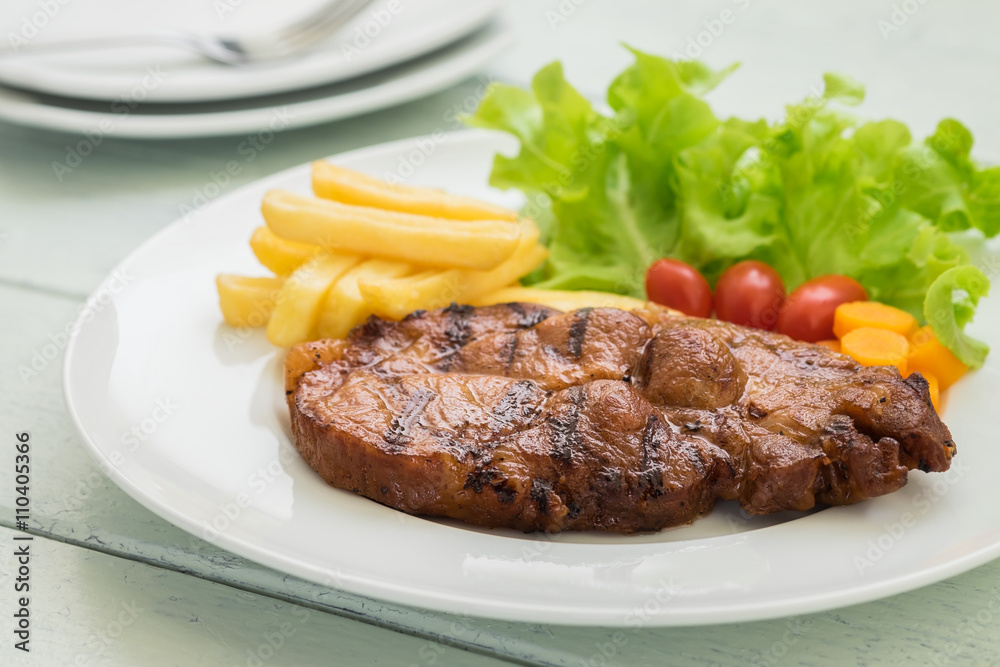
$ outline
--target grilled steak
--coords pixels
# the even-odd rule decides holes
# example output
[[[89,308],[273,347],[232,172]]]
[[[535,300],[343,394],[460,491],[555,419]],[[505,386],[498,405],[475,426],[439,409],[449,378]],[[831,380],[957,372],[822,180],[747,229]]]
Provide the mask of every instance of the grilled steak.
[[[550,531],[595,529],[628,533],[685,524],[709,511],[717,498],[736,500],[752,514],[854,503],[897,490],[906,483],[908,469],[946,471],[956,446],[931,404],[926,381],[917,373],[903,379],[893,367],[863,367],[846,356],[776,334],[654,310],[584,309],[564,314],[528,303],[481,307],[455,306],[432,312],[417,311],[398,323],[372,318],[344,339],[307,343],[291,350],[286,360],[286,391],[296,444],[303,457],[327,482],[412,514],[448,516],[481,526]]]

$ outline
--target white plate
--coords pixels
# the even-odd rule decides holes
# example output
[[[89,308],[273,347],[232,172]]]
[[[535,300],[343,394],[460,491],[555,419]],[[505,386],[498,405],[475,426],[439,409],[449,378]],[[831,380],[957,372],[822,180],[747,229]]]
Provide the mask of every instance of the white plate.
[[[262,273],[246,245],[251,232],[260,223],[260,199],[271,187],[309,192],[309,166],[303,165],[243,188],[164,230],[135,251],[95,293],[70,342],[64,372],[68,408],[92,455],[119,486],[158,515],[233,552],[285,572],[366,596],[437,610],[522,621],[612,626],[685,625],[743,621],[822,610],[898,593],[957,574],[1000,555],[1000,487],[994,478],[1000,463],[995,398],[1000,382],[1000,353],[949,391],[945,416],[960,450],[951,472],[931,475],[914,471],[904,490],[857,506],[759,520],[743,518],[727,503],[692,526],[635,537],[594,534],[535,535],[471,529],[455,523],[411,517],[323,483],[292,449],[280,378],[282,358],[257,330],[238,331],[221,324],[213,280],[216,272]],[[516,206],[516,197],[499,194],[485,186],[493,152],[514,150],[512,139],[482,132],[465,132],[382,145],[338,156],[336,162],[377,175],[415,171],[409,180]],[[1000,350],[1000,299],[983,302],[976,331]]]
[[[8,44],[12,35],[26,43],[19,56],[0,58],[0,82],[25,89],[76,98],[111,101],[120,99],[165,102],[186,102],[241,98],[296,90],[341,81],[393,65],[440,48],[485,24],[500,9],[504,0],[377,0],[331,37],[298,57],[234,68],[216,64],[183,50],[153,46],[68,53],[26,54],[33,41],[55,41],[98,35],[127,34],[173,27],[212,34],[264,34],[307,14],[327,0],[289,0],[279,3],[267,0],[184,0],[151,4],[113,0],[53,0],[48,4],[30,0],[5,0],[0,29]],[[151,79],[148,72],[155,71],[159,76]]]
[[[246,134],[313,125],[357,115],[403,103],[438,92],[473,75],[514,41],[514,32],[498,24],[493,24],[444,49],[416,60],[357,79],[319,88],[244,101],[196,104],[145,105],[132,108],[123,104],[110,107],[102,103],[71,100],[0,88],[0,119],[23,125],[79,133],[88,137],[173,138]]]

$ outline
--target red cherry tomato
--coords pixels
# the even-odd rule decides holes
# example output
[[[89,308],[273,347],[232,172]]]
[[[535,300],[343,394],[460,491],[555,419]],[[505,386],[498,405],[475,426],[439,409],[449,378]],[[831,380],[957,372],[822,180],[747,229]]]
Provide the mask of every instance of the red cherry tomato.
[[[654,302],[677,310],[691,316],[706,318],[712,314],[712,296],[711,289],[707,281],[696,268],[678,260],[666,258],[655,261],[648,269],[645,280],[645,286],[648,299]]]
[[[868,296],[862,285],[847,276],[839,275],[826,275],[807,281],[794,290],[786,301],[778,316],[777,327],[778,332],[802,341],[811,342],[834,338],[833,330],[834,312],[837,306],[847,302],[868,300]]]
[[[777,272],[765,263],[753,260],[746,260],[733,265],[723,273],[716,285],[714,300],[716,315],[719,319],[745,326],[768,330],[774,330],[778,320],[778,315],[786,295],[784,283]]]

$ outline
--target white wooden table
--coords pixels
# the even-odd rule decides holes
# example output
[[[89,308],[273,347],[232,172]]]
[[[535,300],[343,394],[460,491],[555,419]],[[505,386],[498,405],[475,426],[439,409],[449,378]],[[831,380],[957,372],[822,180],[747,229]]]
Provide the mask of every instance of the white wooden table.
[[[446,616],[349,595],[283,575],[211,546],[152,515],[107,480],[86,455],[65,411],[61,390],[61,355],[47,359],[90,290],[132,248],[174,219],[210,174],[235,156],[241,137],[165,142],[105,140],[79,167],[59,181],[51,168],[79,138],[0,124],[0,433],[5,440],[0,476],[0,665],[485,665],[502,663],[558,665],[995,664],[1000,656],[1000,560],[939,584],[873,603],[798,618],[700,628],[626,630],[533,625]],[[227,190],[288,166],[356,147],[455,127],[452,110],[479,96],[484,79],[527,82],[535,69],[558,56],[565,61],[569,77],[594,97],[628,60],[618,41],[661,53],[679,53],[727,8],[735,17],[704,49],[703,57],[715,65],[742,59],[745,68],[711,98],[720,111],[778,116],[783,104],[805,96],[827,68],[854,74],[870,85],[865,115],[900,117],[924,134],[943,116],[956,115],[970,126],[985,157],[1000,154],[1000,127],[997,122],[1000,7],[988,2],[851,1],[784,3],[774,0],[718,0],[698,3],[643,0],[515,0],[506,12],[523,32],[517,47],[477,80],[409,105],[330,125],[283,133],[243,169]],[[31,654],[13,649],[14,586],[18,565],[14,559],[13,433],[30,430],[33,444]],[[38,371],[24,378],[19,366]]]

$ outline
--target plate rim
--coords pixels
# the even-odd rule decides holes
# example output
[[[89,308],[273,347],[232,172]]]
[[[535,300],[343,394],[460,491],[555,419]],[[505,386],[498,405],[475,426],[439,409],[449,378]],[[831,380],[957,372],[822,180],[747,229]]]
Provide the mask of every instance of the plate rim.
[[[728,604],[724,609],[670,605],[647,618],[646,627],[687,627],[768,620],[831,610],[876,600],[917,589],[963,573],[1000,557],[999,541],[915,572],[872,580],[833,591],[817,592],[793,598]],[[621,608],[610,611],[581,607],[570,602],[554,603],[539,599],[527,606],[522,602],[494,601],[484,602],[472,592],[465,596],[368,580],[337,571],[340,589],[352,594],[442,613],[460,613],[498,620],[592,627],[628,627]],[[320,570],[225,531],[210,539],[201,534],[196,520],[181,513],[142,489],[110,460],[84,427],[70,386],[77,343],[89,309],[85,306],[74,321],[64,355],[62,373],[63,395],[68,413],[87,451],[100,470],[135,501],[161,518],[197,537],[249,560],[315,583],[336,588],[320,578]],[[187,221],[182,217],[165,226],[127,254],[97,286],[85,302],[90,307],[105,291],[117,271],[126,267],[133,259]],[[367,146],[332,155],[327,159],[348,159],[374,151],[389,151],[412,147],[414,141],[431,137],[425,135]],[[473,143],[494,140],[499,133],[480,129],[466,129],[448,132],[450,143]],[[243,191],[283,177],[306,166],[308,162],[284,169],[246,184],[212,202],[241,196]],[[726,540],[736,536],[721,536],[702,540]]]
[[[478,0],[479,4],[464,22],[455,24],[446,32],[431,31],[429,39],[399,46],[382,54],[381,58],[369,58],[363,64],[344,73],[333,76],[323,74],[325,68],[316,66],[288,79],[284,68],[271,71],[268,80],[279,83],[266,86],[254,83],[243,83],[241,89],[223,93],[216,91],[211,83],[199,83],[179,93],[172,93],[169,87],[164,91],[158,88],[148,91],[146,99],[151,102],[165,103],[216,102],[230,101],[265,95],[287,93],[298,90],[345,82],[378,72],[448,47],[480,29],[499,14],[508,0]],[[125,96],[121,90],[112,93],[109,83],[96,92],[92,89],[93,79],[80,80],[59,72],[57,66],[42,67],[56,76],[56,81],[40,86],[37,81],[38,69],[29,64],[26,69],[18,69],[15,65],[13,73],[7,72],[0,66],[0,85],[12,86],[36,93],[65,96],[97,102],[112,102]],[[281,64],[294,68],[302,59],[293,59]],[[378,7],[369,7],[369,12]]]
[[[276,111],[290,109],[293,113],[282,131],[319,125],[399,106],[439,92],[468,78],[516,41],[517,31],[503,22],[495,22],[427,56],[431,60],[415,69],[373,86],[338,95],[322,96],[286,104],[276,104],[215,112],[168,115],[123,115],[68,108],[37,101],[31,92],[0,89],[0,119],[15,125],[77,134],[91,132],[123,139],[182,139],[241,135],[266,130]],[[189,128],[191,119],[209,123]],[[112,123],[111,131],[101,131],[104,122]]]

